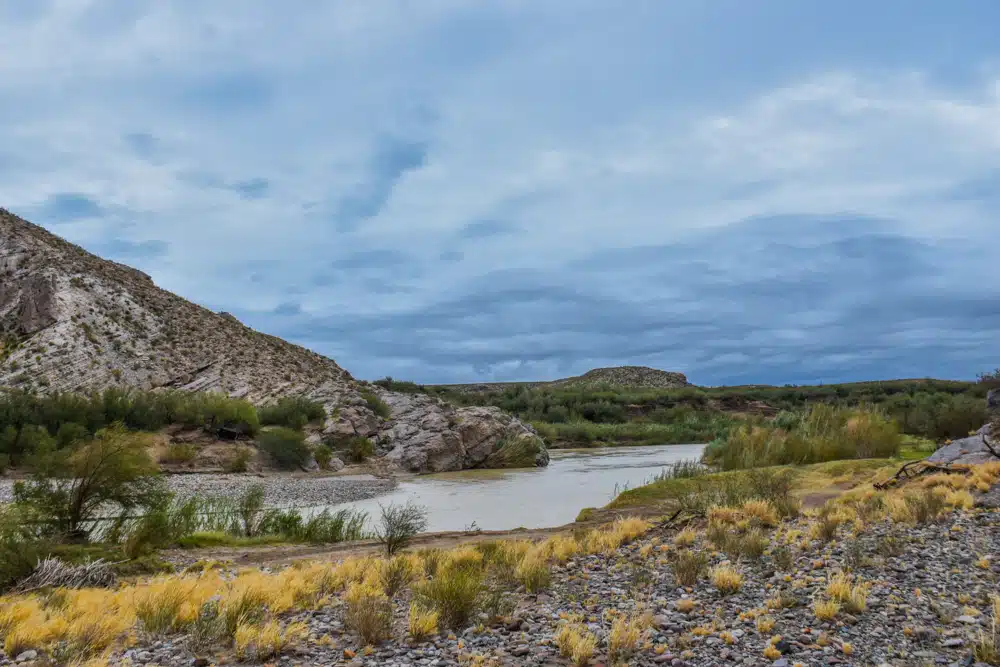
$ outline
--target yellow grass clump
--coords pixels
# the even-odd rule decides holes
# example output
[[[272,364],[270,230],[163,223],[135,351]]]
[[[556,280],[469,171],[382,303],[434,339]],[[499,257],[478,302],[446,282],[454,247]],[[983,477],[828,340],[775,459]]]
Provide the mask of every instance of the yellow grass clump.
[[[411,638],[415,641],[422,641],[438,633],[439,613],[436,611],[428,610],[415,603],[411,603],[409,611],[408,622],[408,631]]]
[[[695,541],[697,537],[697,533],[693,530],[689,528],[686,528],[678,533],[674,538],[674,544],[681,547],[687,547],[692,545]]]
[[[555,637],[556,642],[562,656],[571,660],[573,664],[581,667],[589,663],[596,649],[597,642],[596,637],[581,624],[577,623],[567,623],[560,628]]]
[[[621,545],[629,542],[647,532],[651,526],[647,521],[634,517],[617,520],[607,527],[591,531],[586,537],[586,550],[590,553],[610,553],[618,549]]]
[[[865,611],[867,604],[867,597],[870,590],[870,585],[864,582],[857,581],[850,575],[840,573],[831,578],[827,584],[826,591],[830,598],[842,604],[852,613],[859,613]]]
[[[775,619],[770,616],[761,616],[756,619],[755,624],[756,630],[762,634],[767,634],[771,632],[775,626]]]
[[[628,616],[623,615],[615,618],[608,636],[608,644],[609,658],[614,662],[626,661],[632,657],[636,651],[642,637],[652,624],[652,617],[649,612],[632,614]]]
[[[840,604],[834,600],[828,600],[826,601],[817,601],[814,605],[814,613],[817,619],[822,620],[830,620],[836,617],[840,610]]]
[[[260,661],[266,660],[279,655],[289,646],[303,639],[308,635],[307,626],[303,623],[293,623],[284,628],[276,621],[272,620],[260,625],[252,624],[239,624],[234,635],[234,648],[237,658],[242,659],[251,658]]]
[[[727,563],[724,563],[712,568],[709,573],[710,578],[714,586],[723,594],[730,594],[736,592],[741,588],[743,581],[743,575],[738,572],[733,566]]]

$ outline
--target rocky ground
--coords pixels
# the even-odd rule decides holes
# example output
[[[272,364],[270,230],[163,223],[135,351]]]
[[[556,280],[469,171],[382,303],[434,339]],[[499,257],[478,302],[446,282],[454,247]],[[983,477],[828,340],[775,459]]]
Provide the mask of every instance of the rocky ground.
[[[239,494],[251,485],[262,484],[265,489],[268,506],[310,506],[334,504],[372,498],[387,493],[395,488],[398,480],[391,478],[379,478],[369,475],[335,476],[306,476],[276,473],[267,475],[203,474],[171,475],[166,477],[169,488],[181,498],[195,495],[223,497],[231,497]],[[0,503],[11,501],[14,481],[9,479],[0,479]]]
[[[607,665],[607,640],[613,618],[646,615],[649,625],[633,654],[618,664],[643,666],[666,665],[975,665],[972,650],[981,633],[990,633],[992,596],[1000,592],[1000,512],[994,509],[949,514],[937,522],[915,526],[884,522],[871,525],[855,538],[845,526],[831,543],[809,538],[804,522],[784,526],[773,536],[771,551],[760,558],[735,563],[744,580],[738,592],[723,596],[705,573],[693,587],[679,587],[669,564],[676,530],[655,530],[610,554],[578,556],[554,568],[552,585],[543,593],[532,595],[516,591],[517,607],[504,621],[490,625],[483,614],[482,624],[418,644],[399,638],[368,649],[344,625],[343,606],[338,602],[284,619],[307,623],[309,639],[269,662],[282,665],[347,665],[354,667],[474,665],[570,665],[557,646],[555,635],[568,621],[579,621],[598,638],[592,665]],[[144,642],[113,659],[134,664],[203,665],[209,661],[189,651],[185,637]],[[828,598],[828,581],[846,569],[868,590],[865,608],[848,611],[846,604],[832,620],[818,620],[813,604]],[[404,593],[395,601],[394,637],[404,638],[408,599]],[[709,567],[727,559],[707,546],[703,532],[691,548],[709,554]],[[774,549],[791,557],[783,570]],[[230,662],[233,658],[216,656],[212,662]]]

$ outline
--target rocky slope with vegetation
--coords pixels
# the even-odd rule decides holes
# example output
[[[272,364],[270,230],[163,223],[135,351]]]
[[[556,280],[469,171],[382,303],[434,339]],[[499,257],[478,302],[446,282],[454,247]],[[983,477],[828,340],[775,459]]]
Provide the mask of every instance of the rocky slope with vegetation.
[[[318,438],[368,438],[376,443],[378,452],[414,472],[498,464],[543,465],[548,461],[544,447],[530,427],[497,411],[455,406],[435,397],[400,396],[357,380],[329,358],[245,326],[228,313],[215,313],[157,287],[150,276],[128,266],[104,260],[0,208],[0,386],[46,394],[113,388],[189,392],[216,392],[263,406],[284,397],[301,396],[321,404],[325,410]]]
[[[879,490],[898,464],[886,459],[720,473],[684,469],[683,475],[660,479],[658,496],[636,488],[613,503],[623,517],[603,527],[573,531],[541,540],[483,541],[449,550],[398,551],[387,556],[304,562],[278,570],[239,569],[224,563],[202,563],[181,572],[119,585],[91,569],[77,569],[74,579],[54,566],[44,571],[50,581],[77,582],[78,588],[31,590],[0,597],[0,634],[7,657],[20,663],[98,659],[100,664],[198,665],[238,661],[249,664],[374,665],[678,665],[1000,665],[999,597],[1000,516],[996,498],[1000,461],[927,476]],[[838,490],[823,503],[817,489]]]
[[[517,383],[494,385],[443,386],[423,385],[386,378],[375,383],[393,391],[438,396],[456,404],[498,407],[533,425],[552,447],[577,447],[708,442],[727,435],[732,428],[750,424],[786,423],[818,403],[840,408],[876,409],[897,422],[902,434],[939,443],[968,436],[982,425],[987,417],[984,399],[991,385],[987,382],[918,379],[803,386],[664,387],[606,383],[575,385]]]

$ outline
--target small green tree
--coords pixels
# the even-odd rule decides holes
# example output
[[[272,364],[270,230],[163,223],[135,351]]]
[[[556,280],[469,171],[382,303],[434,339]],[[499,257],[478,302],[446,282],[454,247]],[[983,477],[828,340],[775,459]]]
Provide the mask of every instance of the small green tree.
[[[375,531],[377,539],[385,547],[387,554],[391,556],[408,544],[414,536],[425,530],[428,524],[427,509],[409,501],[404,505],[396,505],[380,506],[381,514],[380,522]]]
[[[57,533],[76,538],[84,537],[83,525],[95,518],[102,507],[113,507],[125,513],[137,508],[158,504],[165,492],[157,467],[147,451],[148,436],[127,431],[122,424],[117,423],[98,432],[93,439],[70,449],[38,451],[33,458],[36,472],[30,481],[16,483],[14,489],[15,503],[30,508]]]

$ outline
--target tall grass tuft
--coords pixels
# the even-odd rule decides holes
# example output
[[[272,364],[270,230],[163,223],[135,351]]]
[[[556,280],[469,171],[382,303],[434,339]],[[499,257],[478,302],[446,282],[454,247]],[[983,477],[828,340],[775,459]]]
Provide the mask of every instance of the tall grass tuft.
[[[704,451],[705,462],[729,470],[791,464],[806,464],[845,459],[866,458],[885,458],[897,455],[902,442],[898,425],[879,409],[872,407],[845,408],[819,403],[813,405],[787,429],[773,423],[748,423],[731,428],[726,436],[715,441]]]

